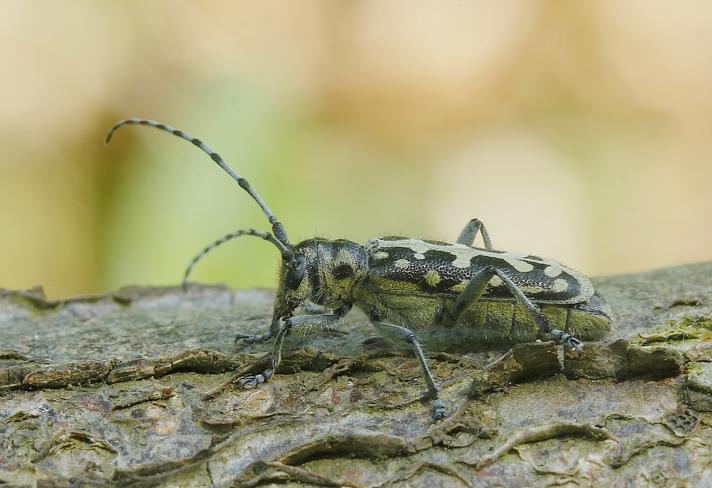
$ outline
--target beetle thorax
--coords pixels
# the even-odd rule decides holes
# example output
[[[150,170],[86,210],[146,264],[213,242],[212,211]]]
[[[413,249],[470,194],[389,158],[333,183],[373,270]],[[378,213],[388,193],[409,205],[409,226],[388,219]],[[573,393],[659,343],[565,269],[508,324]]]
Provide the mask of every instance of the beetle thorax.
[[[368,261],[366,252],[360,244],[346,240],[330,240],[317,238],[301,242],[294,247],[294,252],[304,256],[306,260],[304,279],[302,285],[306,287],[308,294],[307,298],[314,303],[328,307],[337,307],[350,300],[353,287],[366,276],[368,269]]]

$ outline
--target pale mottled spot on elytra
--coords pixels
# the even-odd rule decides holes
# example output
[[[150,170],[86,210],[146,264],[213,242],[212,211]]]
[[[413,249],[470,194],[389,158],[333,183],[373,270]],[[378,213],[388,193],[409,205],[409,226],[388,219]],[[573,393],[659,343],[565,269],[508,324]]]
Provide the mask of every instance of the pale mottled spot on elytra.
[[[450,264],[455,267],[463,269],[471,267],[471,263],[472,255],[469,253],[454,253],[456,259]]]
[[[410,263],[408,260],[404,259],[398,259],[394,264],[395,267],[401,269],[406,268],[408,267]]]
[[[503,285],[503,283],[502,279],[498,276],[493,276],[489,281],[489,285],[494,287]]]
[[[527,254],[529,253],[525,253],[517,251],[507,251],[505,255],[510,256],[514,258],[523,258],[529,255]]]
[[[450,244],[446,243],[438,244],[431,242],[426,242],[420,239],[406,238],[408,239],[388,240],[379,240],[379,247],[385,249],[394,247],[401,248],[407,248],[414,252],[415,259],[425,259],[425,253],[432,250],[442,251],[454,256],[457,261],[456,267],[460,267],[465,268],[470,266],[470,260],[474,254],[474,250],[468,246],[460,244]]]
[[[430,286],[434,287],[435,286],[441,281],[441,277],[437,271],[433,270],[430,270],[425,274],[424,278],[425,282]]]
[[[544,274],[548,277],[554,278],[558,276],[562,273],[562,271],[561,267],[553,265],[548,265],[544,270]]]
[[[378,248],[379,246],[380,241],[377,239],[371,239],[366,242],[364,248],[369,252],[371,252]]]
[[[507,257],[503,257],[504,260],[517,271],[523,273],[532,271],[535,267],[530,263],[518,259]]]
[[[459,293],[463,291],[468,283],[468,281],[466,280],[462,280],[461,282],[454,285],[451,287],[451,291]]]
[[[569,286],[568,282],[564,279],[559,278],[559,279],[554,280],[552,287],[553,292],[562,292],[567,290]]]
[[[379,251],[373,254],[374,259],[384,259],[388,258],[389,254],[387,252],[381,251]]]
[[[534,294],[543,292],[544,290],[541,286],[531,285],[523,285],[518,287],[525,293],[529,293]]]

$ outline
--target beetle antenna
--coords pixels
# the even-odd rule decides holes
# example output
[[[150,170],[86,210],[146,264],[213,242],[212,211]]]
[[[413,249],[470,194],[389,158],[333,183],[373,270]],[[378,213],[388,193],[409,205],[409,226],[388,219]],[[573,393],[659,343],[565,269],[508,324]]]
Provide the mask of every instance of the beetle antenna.
[[[191,143],[196,146],[208,155],[217,164],[226,172],[255,200],[269,220],[275,237],[283,246],[290,247],[285,227],[274,215],[266,203],[248,181],[233,170],[222,158],[219,154],[214,151],[199,139],[192,136],[180,130],[165,124],[151,120],[145,119],[126,119],[118,122],[113,126],[107,134],[105,142],[108,144],[117,130],[126,125],[141,125],[155,128],[170,133]]]
[[[258,231],[254,229],[242,229],[227,234],[208,245],[193,258],[185,271],[182,283],[183,291],[187,290],[189,276],[195,266],[203,257],[216,248],[225,243],[235,238],[247,235],[261,238],[275,245],[280,251],[285,261],[292,261],[293,254],[290,248],[286,246],[270,233]]]

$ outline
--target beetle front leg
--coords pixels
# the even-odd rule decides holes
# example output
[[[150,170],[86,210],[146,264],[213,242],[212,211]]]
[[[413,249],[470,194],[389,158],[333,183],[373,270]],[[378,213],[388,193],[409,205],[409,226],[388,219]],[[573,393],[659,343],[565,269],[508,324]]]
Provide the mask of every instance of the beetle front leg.
[[[247,344],[262,343],[267,341],[273,337],[276,337],[281,327],[279,317],[277,317],[272,320],[269,331],[265,334],[257,335],[237,334],[235,337],[235,342],[241,341]],[[327,310],[325,307],[312,302],[310,300],[306,300],[302,305],[307,315],[324,315]]]
[[[335,323],[347,313],[351,306],[347,305],[336,309],[333,314],[313,315],[300,315],[288,318],[276,333],[273,348],[270,359],[270,367],[258,374],[246,376],[237,380],[237,385],[246,389],[254,388],[265,382],[269,381],[274,374],[281,361],[282,353],[282,347],[284,339],[293,329],[307,327],[326,327]]]
[[[406,342],[411,345],[420,364],[425,380],[429,394],[433,403],[433,420],[439,420],[445,418],[446,414],[444,403],[439,398],[438,390],[428,365],[427,360],[420,344],[413,331],[408,328],[379,321],[375,318],[370,319],[375,328],[385,336],[393,336]]]
[[[237,342],[241,341],[247,344],[263,343],[274,337],[278,334],[281,327],[279,317],[273,317],[272,321],[270,325],[270,330],[266,333],[260,335],[256,335],[236,334],[234,341]]]
[[[492,244],[488,233],[483,223],[478,218],[472,218],[466,225],[460,234],[455,243],[466,245],[472,247],[476,238],[478,233],[481,233],[485,245],[485,249],[489,251],[493,250]]]
[[[560,329],[553,329],[537,305],[531,301],[507,275],[498,268],[491,266],[478,272],[470,281],[462,292],[456,297],[455,302],[450,309],[445,311],[448,320],[456,322],[466,310],[482,296],[491,278],[495,276],[499,277],[512,293],[517,303],[521,306],[530,314],[537,324],[541,332],[548,335],[552,340],[562,344],[566,347],[574,350],[580,355],[583,351],[583,342]]]

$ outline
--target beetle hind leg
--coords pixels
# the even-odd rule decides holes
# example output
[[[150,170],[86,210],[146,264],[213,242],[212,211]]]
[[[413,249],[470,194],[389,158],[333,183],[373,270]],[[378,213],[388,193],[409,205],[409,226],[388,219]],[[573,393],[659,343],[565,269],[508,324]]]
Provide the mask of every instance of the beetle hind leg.
[[[457,239],[455,243],[466,245],[472,247],[478,234],[481,234],[487,251],[493,250],[491,240],[487,231],[483,223],[478,218],[473,218],[467,223]]]
[[[583,342],[567,333],[559,329],[550,329],[549,335],[553,340],[562,344],[569,349],[574,350],[580,356],[583,352]]]
[[[525,309],[535,321],[541,333],[547,334],[550,339],[562,344],[567,348],[575,351],[580,355],[583,351],[583,342],[567,333],[559,329],[552,328],[548,321],[536,304],[530,300],[508,276],[498,268],[491,266],[483,269],[474,275],[461,293],[457,296],[453,305],[444,311],[443,319],[445,323],[456,322],[471,305],[480,299],[492,277],[498,276],[507,287],[513,295],[517,303]]]

